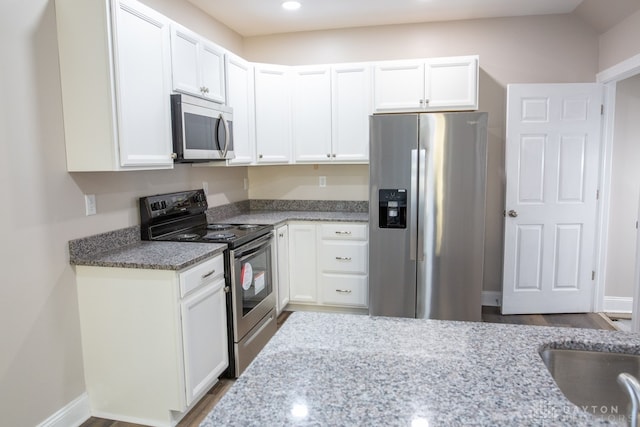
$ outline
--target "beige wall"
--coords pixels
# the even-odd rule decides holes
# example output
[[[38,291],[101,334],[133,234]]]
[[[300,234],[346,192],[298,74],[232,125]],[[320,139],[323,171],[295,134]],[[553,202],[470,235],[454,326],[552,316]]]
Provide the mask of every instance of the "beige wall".
[[[606,69],[633,56],[640,54],[640,19],[640,10],[631,15],[614,27],[600,36],[599,41],[599,72]]]
[[[243,38],[237,33],[216,20],[205,14],[199,9],[191,3],[186,0],[138,0],[168,17],[205,37],[223,47],[239,55],[243,54]]]
[[[254,199],[318,200],[368,200],[368,165],[292,165],[288,166],[265,166],[249,168],[249,198]],[[319,176],[326,176],[326,187],[319,187]]]
[[[636,231],[635,224],[638,217],[638,206],[640,194],[640,171],[637,166],[640,162],[640,142],[638,138],[640,131],[640,75],[623,80],[617,84],[613,150],[612,155],[611,193],[608,252],[605,286],[605,296],[633,297],[636,251]]]
[[[484,290],[501,291],[503,224],[504,148],[506,85],[510,83],[534,83],[593,82],[598,68],[598,34],[573,14],[551,16],[494,19],[386,26],[327,31],[320,31],[246,38],[244,43],[245,55],[249,60],[292,65],[480,54],[480,110],[489,112],[489,146]],[[300,169],[310,176],[302,176],[299,171],[287,174],[288,167],[260,169],[250,168],[251,198],[270,198],[273,193],[286,198],[333,198],[334,194],[345,195],[345,190],[353,191],[353,199],[367,193],[367,168],[352,169],[359,179],[349,175],[350,183],[357,183],[351,190],[343,186],[346,171],[352,166],[337,166],[327,171],[327,189],[317,188],[316,170]],[[277,190],[270,190],[270,180],[277,182]]]
[[[54,4],[52,0],[36,0],[28,2],[8,1],[0,2],[0,77],[0,92],[5,100],[0,107],[0,139],[3,145],[0,160],[0,221],[3,225],[0,240],[0,259],[3,275],[0,291],[0,411],[3,425],[15,427],[35,426],[85,392],[80,343],[77,301],[73,268],[68,263],[67,240],[138,224],[137,197],[167,191],[201,187],[203,181],[209,182],[209,202],[214,205],[246,199],[248,193],[242,189],[247,168],[193,168],[183,164],[172,171],[70,174],[66,173],[56,35]],[[88,217],[84,215],[83,193],[96,194],[98,215]],[[241,38],[226,36],[230,44],[241,46]],[[188,20],[192,11],[181,13],[181,19]],[[203,20],[195,14],[197,23]]]

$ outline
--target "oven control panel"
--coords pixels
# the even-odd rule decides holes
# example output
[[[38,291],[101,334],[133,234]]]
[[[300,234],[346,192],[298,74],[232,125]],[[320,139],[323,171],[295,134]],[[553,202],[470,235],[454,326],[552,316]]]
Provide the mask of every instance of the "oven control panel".
[[[139,199],[141,219],[141,224],[159,218],[167,218],[189,214],[197,214],[205,212],[208,207],[205,192],[201,189],[188,191],[143,197]]]

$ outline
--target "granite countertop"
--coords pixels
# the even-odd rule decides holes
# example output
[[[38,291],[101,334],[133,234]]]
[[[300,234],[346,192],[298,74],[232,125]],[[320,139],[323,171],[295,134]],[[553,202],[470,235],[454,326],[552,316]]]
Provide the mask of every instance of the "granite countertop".
[[[259,224],[274,225],[288,221],[293,221],[297,220],[304,221],[323,221],[346,222],[368,222],[368,213],[358,212],[340,212],[318,211],[277,211],[255,211],[225,218],[224,222],[239,224],[251,223],[252,224]]]
[[[570,348],[640,353],[640,335],[632,333],[550,327],[392,318],[322,313],[297,312],[293,314],[205,419],[200,427],[287,425],[323,426],[549,426],[553,425],[572,426],[603,425],[608,423],[584,412],[567,400],[556,385],[539,355],[541,348]]]
[[[134,226],[69,241],[69,257],[71,265],[152,269],[180,270],[218,253],[225,249],[227,245],[210,243],[152,242],[140,241],[140,226]],[[247,200],[213,208],[207,210],[207,218],[209,222],[244,224],[249,223],[255,224],[276,225],[289,220],[318,221],[341,221],[368,222],[368,203],[361,201],[274,200]]]
[[[72,265],[149,269],[172,270],[181,270],[220,253],[227,248],[227,244],[206,243],[158,242],[141,241],[129,245],[95,253],[89,253],[75,257],[70,260]]]

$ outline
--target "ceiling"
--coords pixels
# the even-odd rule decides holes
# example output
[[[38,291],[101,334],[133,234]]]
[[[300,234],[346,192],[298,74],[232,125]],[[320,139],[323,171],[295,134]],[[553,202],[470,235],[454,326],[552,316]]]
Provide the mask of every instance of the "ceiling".
[[[636,0],[616,0],[612,1],[598,0],[299,0],[303,7],[296,11],[286,11],[279,6],[283,0],[187,0],[241,35],[246,37],[280,33],[395,24],[501,17],[574,13],[594,28],[600,34],[640,8],[640,2]]]

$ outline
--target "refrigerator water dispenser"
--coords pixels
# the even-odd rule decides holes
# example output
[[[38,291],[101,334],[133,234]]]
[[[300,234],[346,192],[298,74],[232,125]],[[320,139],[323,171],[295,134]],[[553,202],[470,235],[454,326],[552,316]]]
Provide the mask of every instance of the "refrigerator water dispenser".
[[[407,193],[406,189],[379,189],[379,228],[406,228],[407,214]]]

